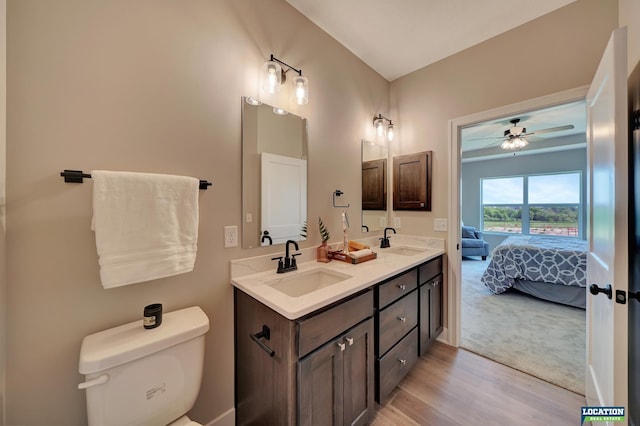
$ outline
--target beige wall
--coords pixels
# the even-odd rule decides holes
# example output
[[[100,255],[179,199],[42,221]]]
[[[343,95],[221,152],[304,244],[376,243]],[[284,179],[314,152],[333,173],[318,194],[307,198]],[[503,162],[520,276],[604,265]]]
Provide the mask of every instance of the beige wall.
[[[636,0],[619,0],[619,26],[628,26],[628,32],[627,36],[628,42],[628,74],[631,74],[635,66],[640,60],[640,1]]]
[[[444,237],[432,231],[434,217],[448,217],[448,120],[458,117],[589,83],[611,30],[618,25],[617,1],[580,0],[560,10],[395,81],[390,85],[327,35],[306,20],[282,0],[116,0],[93,2],[82,0],[8,0],[7,13],[7,261],[6,295],[7,307],[7,424],[69,425],[86,423],[84,394],[75,387],[82,378],[77,372],[78,353],[83,335],[139,318],[144,304],[162,302],[168,311],[196,304],[203,307],[211,319],[202,391],[191,417],[206,424],[233,407],[233,305],[228,260],[273,252],[269,249],[223,249],[223,225],[240,225],[240,95],[255,96],[309,118],[309,217],[322,216],[334,236],[340,233],[339,210],[330,206],[333,190],[343,189],[353,223],[360,214],[360,139],[373,139],[371,119],[375,113],[389,114],[400,131],[395,153],[434,150],[434,212],[402,214],[402,232]],[[195,270],[189,274],[108,290],[100,286],[93,235],[89,229],[91,213],[91,181],[81,185],[63,183],[58,173],[65,168],[128,170],[191,175],[215,182],[213,187],[200,194],[199,252]],[[310,81],[310,104],[300,107],[291,106],[285,94],[268,98],[258,90],[258,69],[270,53],[302,69]],[[305,247],[319,243],[318,231],[312,227]]]
[[[398,123],[400,143],[394,147],[395,154],[433,150],[434,160],[432,213],[395,213],[402,218],[403,233],[441,237],[447,237],[443,232],[433,232],[433,218],[448,218],[449,159],[448,154],[448,121],[456,118],[588,84],[592,78],[611,31],[617,26],[617,1],[580,0],[533,21],[396,80],[391,83],[391,114]]]
[[[0,426],[5,425],[5,370],[6,348],[5,344],[6,316],[6,278],[5,267],[6,253],[5,249],[6,237],[6,204],[5,200],[6,194],[6,0],[0,0]]]
[[[73,0],[8,0],[7,247],[7,424],[69,425],[86,423],[84,392],[79,391],[78,357],[82,336],[140,318],[145,304],[163,302],[166,311],[200,304],[212,320],[207,339],[203,386],[191,417],[205,424],[233,408],[233,303],[228,260],[268,253],[274,249],[223,249],[223,225],[240,225],[241,203],[240,96],[255,96],[309,118],[309,216],[321,215],[338,236],[340,211],[331,206],[331,193],[339,187],[353,207],[360,203],[360,139],[368,137],[374,113],[388,113],[390,84],[281,0],[121,0],[99,1]],[[193,273],[107,290],[100,286],[94,237],[90,230],[92,182],[65,185],[58,173],[65,168],[143,171],[188,175],[210,180],[215,186],[201,192],[198,258]],[[258,71],[270,53],[303,70],[310,82],[310,104],[295,109],[284,95],[270,98],[258,93]],[[318,231],[313,228],[305,247],[319,244]]]

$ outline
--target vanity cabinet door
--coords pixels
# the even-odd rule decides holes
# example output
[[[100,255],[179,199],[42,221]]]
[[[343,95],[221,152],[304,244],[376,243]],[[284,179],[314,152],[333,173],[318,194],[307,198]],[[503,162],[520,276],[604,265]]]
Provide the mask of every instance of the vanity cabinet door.
[[[299,417],[299,425],[342,425],[343,412],[344,356],[345,345],[341,338],[327,344],[314,352],[299,362],[299,375],[298,379],[299,397],[298,413]]]
[[[443,329],[442,302],[442,275],[440,274],[429,281],[420,287],[420,354],[423,355],[434,340],[439,336]]]
[[[364,425],[370,421],[375,411],[374,400],[374,380],[373,321],[369,319],[313,352],[299,362],[299,425]]]

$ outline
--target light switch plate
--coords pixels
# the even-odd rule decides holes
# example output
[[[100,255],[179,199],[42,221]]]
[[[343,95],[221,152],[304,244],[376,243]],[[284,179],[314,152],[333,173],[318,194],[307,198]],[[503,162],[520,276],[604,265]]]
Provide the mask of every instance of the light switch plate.
[[[434,231],[446,232],[448,228],[448,220],[446,219],[441,218],[438,218],[434,219]]]
[[[224,248],[238,247],[238,226],[224,226]]]

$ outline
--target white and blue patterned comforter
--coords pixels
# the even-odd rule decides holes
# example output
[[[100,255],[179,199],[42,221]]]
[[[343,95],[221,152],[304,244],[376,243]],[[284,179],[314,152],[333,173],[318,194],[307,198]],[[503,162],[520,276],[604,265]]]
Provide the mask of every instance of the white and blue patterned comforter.
[[[511,236],[506,239],[493,250],[491,260],[481,279],[483,284],[496,294],[502,293],[512,287],[516,279],[557,284],[568,286],[586,287],[586,263],[587,241],[575,238],[543,236]]]

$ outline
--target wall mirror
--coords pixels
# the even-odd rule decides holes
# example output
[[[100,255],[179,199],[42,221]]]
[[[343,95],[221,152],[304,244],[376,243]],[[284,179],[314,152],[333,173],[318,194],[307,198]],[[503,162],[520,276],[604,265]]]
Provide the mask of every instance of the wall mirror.
[[[307,217],[307,120],[247,97],[242,97],[242,246],[246,248],[282,244],[289,240],[299,241],[303,239],[299,233]]]
[[[362,171],[361,175],[362,183],[362,232],[370,232],[384,229],[387,225],[388,220],[387,205],[388,158],[389,152],[388,147],[366,140],[362,140]]]

